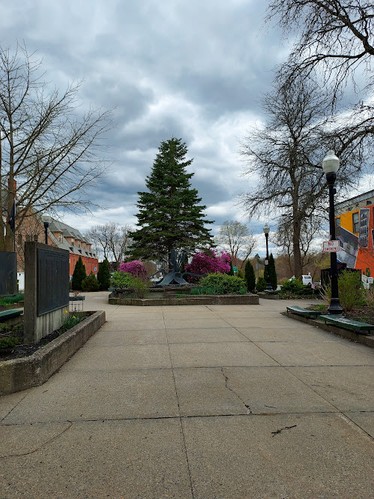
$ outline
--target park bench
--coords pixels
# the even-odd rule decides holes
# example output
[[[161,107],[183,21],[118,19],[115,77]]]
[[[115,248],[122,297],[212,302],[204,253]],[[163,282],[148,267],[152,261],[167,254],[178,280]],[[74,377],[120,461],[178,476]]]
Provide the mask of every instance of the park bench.
[[[344,329],[352,330],[357,333],[368,332],[374,330],[374,325],[362,321],[358,321],[346,318],[340,315],[336,315],[330,314],[332,315],[320,315],[320,319],[324,321],[326,324],[330,324],[335,325]]]
[[[294,314],[309,318],[316,318],[320,316],[320,312],[318,311],[308,309],[298,306],[294,305],[296,306],[287,306],[287,314],[291,313]]]
[[[0,311],[0,322],[6,321],[6,320],[18,317],[19,316],[23,313],[23,308],[18,308],[14,309],[8,309]]]

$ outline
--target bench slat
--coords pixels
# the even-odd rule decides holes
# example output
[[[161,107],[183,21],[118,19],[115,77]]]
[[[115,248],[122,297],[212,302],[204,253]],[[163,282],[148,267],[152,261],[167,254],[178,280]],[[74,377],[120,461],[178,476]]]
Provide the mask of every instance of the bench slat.
[[[20,316],[23,312],[23,308],[18,308],[16,309],[8,309],[0,311],[0,321],[8,319],[13,318]]]
[[[299,315],[312,318],[315,318],[320,316],[320,312],[312,310],[307,309],[299,306],[287,306],[287,312],[290,312]]]
[[[327,323],[338,325],[338,326],[355,331],[369,331],[374,330],[374,325],[361,321],[356,321],[339,315],[333,316],[335,315],[320,315],[320,319],[324,320],[326,324]]]

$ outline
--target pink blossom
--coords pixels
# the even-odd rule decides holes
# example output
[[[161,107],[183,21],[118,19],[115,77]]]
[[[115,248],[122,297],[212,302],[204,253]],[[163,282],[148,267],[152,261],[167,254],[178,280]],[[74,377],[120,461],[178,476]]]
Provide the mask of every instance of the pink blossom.
[[[119,271],[128,273],[134,276],[138,277],[142,279],[146,279],[147,277],[147,272],[143,263],[139,260],[132,260],[134,261],[126,262],[122,262],[119,267]]]
[[[185,266],[185,271],[193,273],[202,275],[210,273],[228,273],[230,270],[230,256],[227,252],[223,252],[219,255],[215,250],[210,250],[207,252],[199,252],[193,255],[191,263]]]

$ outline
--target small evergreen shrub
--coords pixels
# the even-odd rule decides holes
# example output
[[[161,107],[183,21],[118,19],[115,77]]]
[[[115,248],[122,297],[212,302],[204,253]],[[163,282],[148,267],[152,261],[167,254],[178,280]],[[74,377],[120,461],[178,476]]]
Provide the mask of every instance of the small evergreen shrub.
[[[191,290],[191,294],[211,294],[216,295],[237,294],[244,295],[247,291],[245,282],[242,278],[225,274],[214,273],[206,276],[201,279],[198,287]]]
[[[112,275],[111,277],[110,286],[113,288],[120,290],[129,288],[131,280],[131,274],[119,271],[115,271]]]
[[[282,285],[279,294],[281,298],[295,298],[301,297],[314,296],[319,297],[319,290],[315,290],[310,286],[306,286],[302,283],[301,279],[296,278],[294,279],[285,281]]]
[[[82,291],[87,291],[85,292],[94,291],[98,291],[99,289],[99,283],[96,277],[92,272],[90,275],[83,279],[82,284]]]
[[[257,292],[261,292],[265,291],[266,287],[267,287],[267,283],[264,277],[260,277],[257,279],[256,288]]]
[[[247,290],[252,293],[254,293],[256,288],[256,279],[254,270],[253,266],[249,260],[248,260],[245,265],[244,275],[246,284],[247,286]]]
[[[110,286],[110,265],[107,259],[105,258],[99,265],[99,269],[97,277],[99,285],[99,289],[102,290],[107,290]]]
[[[274,258],[272,252],[269,257],[268,268],[268,281],[270,284],[273,290],[277,290],[277,277]]]
[[[83,263],[82,259],[79,255],[79,258],[75,266],[72,278],[72,289],[76,291],[82,291],[82,282],[87,276],[85,266]]]

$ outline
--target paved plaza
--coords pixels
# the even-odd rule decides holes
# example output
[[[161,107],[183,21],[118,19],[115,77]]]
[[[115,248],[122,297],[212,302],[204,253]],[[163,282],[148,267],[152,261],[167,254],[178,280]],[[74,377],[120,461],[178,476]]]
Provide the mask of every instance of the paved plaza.
[[[356,344],[280,314],[291,302],[260,299],[260,305],[145,307],[107,305],[107,293],[87,293],[84,310],[106,310],[107,323],[47,382],[41,386],[0,398],[0,498],[140,498],[223,499],[248,498],[374,498],[374,351],[367,346]]]

